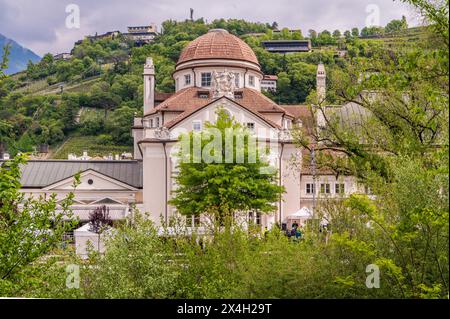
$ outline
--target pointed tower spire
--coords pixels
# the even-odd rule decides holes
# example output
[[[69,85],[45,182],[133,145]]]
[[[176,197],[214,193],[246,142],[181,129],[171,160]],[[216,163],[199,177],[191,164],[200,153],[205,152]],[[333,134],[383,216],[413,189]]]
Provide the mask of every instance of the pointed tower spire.
[[[150,111],[154,107],[155,87],[155,71],[152,57],[148,57],[144,66],[143,76],[144,80],[144,98],[143,102],[144,106],[144,115]]]
[[[321,61],[318,65],[317,69],[316,80],[316,87],[318,100],[319,104],[323,102],[326,98],[326,72],[324,64]]]

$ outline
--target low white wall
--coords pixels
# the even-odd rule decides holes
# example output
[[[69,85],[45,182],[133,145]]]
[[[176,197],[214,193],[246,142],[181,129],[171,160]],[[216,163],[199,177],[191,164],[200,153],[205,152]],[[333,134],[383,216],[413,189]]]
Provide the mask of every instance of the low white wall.
[[[83,260],[88,258],[88,247],[91,246],[94,251],[101,253],[105,253],[105,248],[104,239],[108,232],[105,232],[100,235],[89,230],[90,226],[89,224],[86,224],[74,231],[74,235],[75,243],[76,254],[80,256]]]

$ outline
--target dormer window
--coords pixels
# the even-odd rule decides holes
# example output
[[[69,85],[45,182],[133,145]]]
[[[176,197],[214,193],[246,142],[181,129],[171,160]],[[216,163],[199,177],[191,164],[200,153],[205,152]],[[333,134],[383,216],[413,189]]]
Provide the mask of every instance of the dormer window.
[[[254,87],[255,85],[255,77],[251,75],[249,77],[249,85]]]
[[[211,85],[211,72],[203,72],[205,73],[201,73],[201,86],[204,87],[210,87]]]
[[[237,99],[242,99],[243,97],[243,92],[241,91],[236,91],[238,92],[234,92],[234,98]]]
[[[149,127],[152,128],[153,128],[153,119],[150,119],[149,123]]]
[[[159,127],[160,125],[160,121],[159,117],[156,117],[155,120],[155,127]]]
[[[198,91],[198,98],[208,99],[209,97],[209,91]]]
[[[190,74],[186,74],[184,77],[185,81],[185,86],[187,86],[191,84],[191,76]]]

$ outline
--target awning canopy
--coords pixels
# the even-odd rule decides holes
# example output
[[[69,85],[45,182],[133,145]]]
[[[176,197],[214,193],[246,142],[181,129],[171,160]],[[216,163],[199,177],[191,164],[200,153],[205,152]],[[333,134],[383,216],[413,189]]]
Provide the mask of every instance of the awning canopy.
[[[308,219],[312,218],[312,212],[306,207],[304,207],[292,214],[287,216],[287,219]]]

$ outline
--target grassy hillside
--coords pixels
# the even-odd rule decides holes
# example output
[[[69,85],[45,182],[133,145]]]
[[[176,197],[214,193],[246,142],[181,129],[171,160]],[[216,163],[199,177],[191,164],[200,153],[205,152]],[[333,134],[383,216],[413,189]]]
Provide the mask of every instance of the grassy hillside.
[[[390,49],[407,48],[414,48],[421,44],[423,45],[430,36],[430,33],[426,27],[416,27],[396,32],[380,35],[379,36],[365,37],[360,38],[360,40],[369,43],[374,43],[379,44],[385,47]]]
[[[75,154],[78,156],[82,155],[84,151],[87,151],[89,156],[94,157],[101,157],[111,155],[126,153],[128,152],[130,153],[134,152],[132,146],[120,145],[111,145],[105,144],[101,136],[72,136],[67,139],[60,147],[55,150],[51,158],[58,159],[67,159],[70,153]]]

